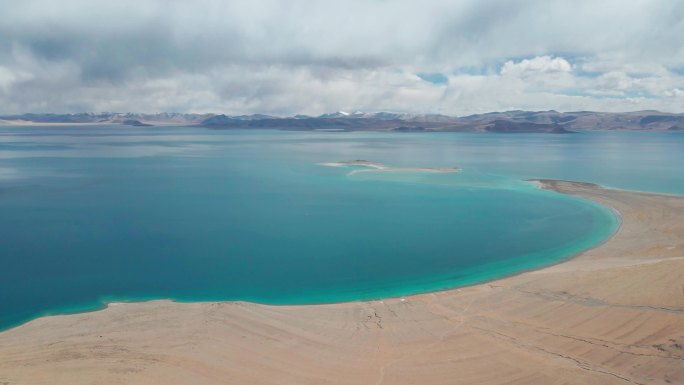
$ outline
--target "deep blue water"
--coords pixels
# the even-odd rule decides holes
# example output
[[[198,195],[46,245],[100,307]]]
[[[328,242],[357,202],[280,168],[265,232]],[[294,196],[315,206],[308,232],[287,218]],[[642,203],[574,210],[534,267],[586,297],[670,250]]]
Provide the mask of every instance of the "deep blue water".
[[[592,202],[537,189],[523,178],[552,178],[588,181],[621,188],[684,194],[684,134],[599,132],[570,135],[518,134],[415,134],[255,131],[213,131],[200,128],[116,127],[0,127],[0,329],[43,314],[96,308],[106,301],[169,298],[180,300],[247,300],[272,304],[329,302],[396,296],[474,283],[557,262],[604,240],[618,226],[611,211]],[[463,171],[454,175],[407,172],[347,174],[352,169],[325,167],[317,163],[364,158],[398,167],[461,167]]]

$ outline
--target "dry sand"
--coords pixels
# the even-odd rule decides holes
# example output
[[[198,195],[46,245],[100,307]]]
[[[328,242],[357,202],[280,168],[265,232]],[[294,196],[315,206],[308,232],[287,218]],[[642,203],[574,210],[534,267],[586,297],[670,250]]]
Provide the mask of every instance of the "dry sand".
[[[620,212],[624,222],[618,233],[605,244],[567,262],[552,267],[472,287],[390,300],[310,306],[268,306],[239,302],[203,303],[178,303],[163,301],[112,305],[98,312],[40,318],[0,334],[0,384],[299,384],[684,384],[684,198],[606,189],[583,183],[545,181],[544,186],[564,193],[580,195],[612,207]]]

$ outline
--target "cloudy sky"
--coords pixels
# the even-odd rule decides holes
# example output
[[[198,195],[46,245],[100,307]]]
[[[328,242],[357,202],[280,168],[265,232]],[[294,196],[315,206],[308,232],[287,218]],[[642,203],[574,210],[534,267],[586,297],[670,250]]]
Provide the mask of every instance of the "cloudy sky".
[[[491,1],[480,0],[422,1],[409,0],[281,1],[256,0],[132,1],[59,1],[3,0],[0,21],[0,113],[93,111],[263,113],[286,115],[299,113],[314,114],[339,110],[418,112],[457,115],[508,109],[621,111],[651,109],[684,113],[684,0],[643,0]]]

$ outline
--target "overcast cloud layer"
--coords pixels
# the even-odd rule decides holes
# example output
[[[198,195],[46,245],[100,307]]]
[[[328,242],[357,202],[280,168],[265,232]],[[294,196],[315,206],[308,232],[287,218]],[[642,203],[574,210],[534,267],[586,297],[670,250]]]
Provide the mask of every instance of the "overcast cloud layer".
[[[622,111],[648,109],[684,112],[684,1],[623,1],[417,1],[413,0],[295,1],[30,1],[5,1],[0,16],[0,113],[94,111],[264,113],[286,115],[299,113],[316,114],[338,110],[425,112],[455,115],[509,109]]]

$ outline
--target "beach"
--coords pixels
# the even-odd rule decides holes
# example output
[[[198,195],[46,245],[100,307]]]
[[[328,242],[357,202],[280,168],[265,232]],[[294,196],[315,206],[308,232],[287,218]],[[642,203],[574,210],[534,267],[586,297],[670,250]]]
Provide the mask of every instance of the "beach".
[[[0,384],[272,384],[684,384],[684,197],[609,189],[588,183],[540,180],[541,187],[589,199],[615,209],[623,221],[617,233],[605,243],[563,263],[483,284],[452,290],[384,300],[303,306],[271,306],[242,302],[213,302],[179,303],[165,300],[136,303],[111,304],[106,309],[87,313],[43,317],[0,333]]]

